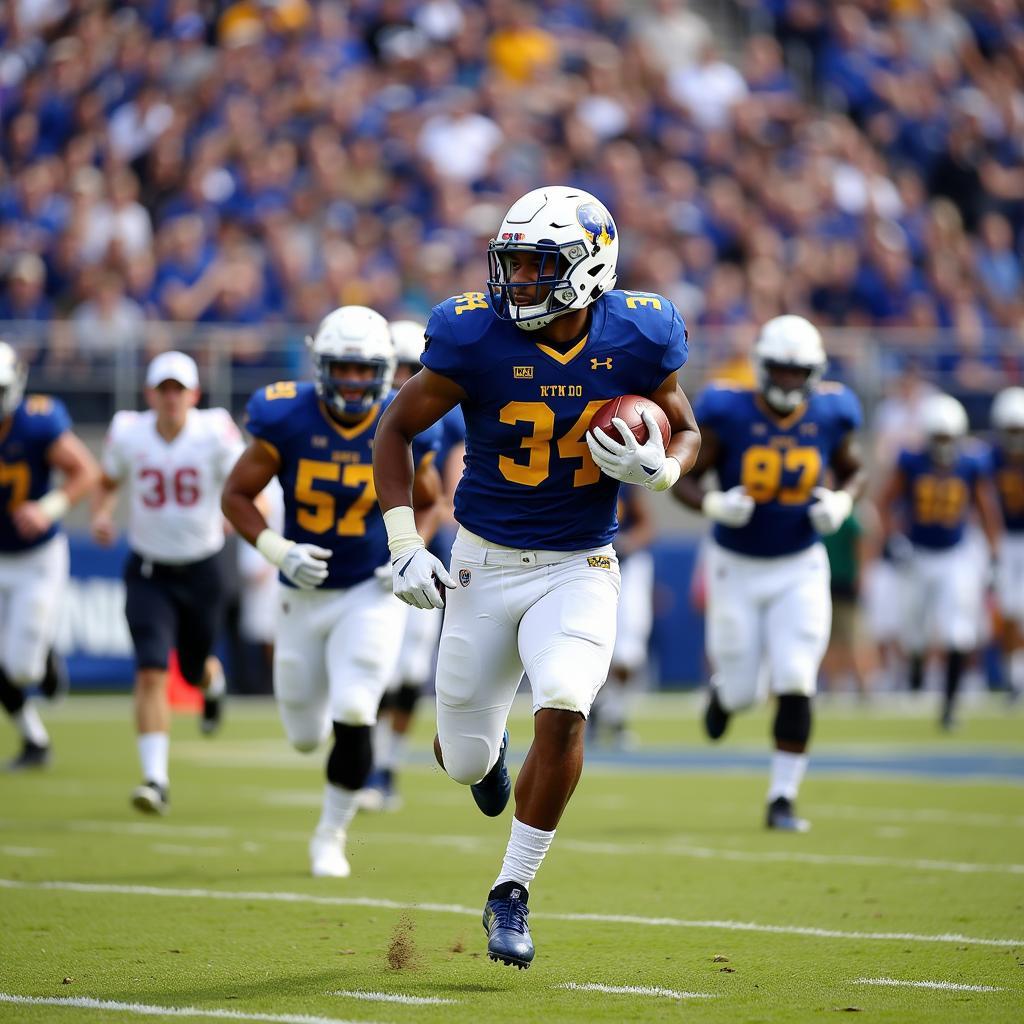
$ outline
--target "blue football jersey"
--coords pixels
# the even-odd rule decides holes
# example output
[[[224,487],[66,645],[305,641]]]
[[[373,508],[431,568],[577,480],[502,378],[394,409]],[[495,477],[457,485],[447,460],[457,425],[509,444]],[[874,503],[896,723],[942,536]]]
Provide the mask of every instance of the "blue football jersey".
[[[59,530],[55,523],[44,533],[30,540],[22,539],[15,528],[11,513],[20,503],[41,499],[51,488],[51,471],[46,455],[52,443],[62,434],[71,428],[71,421],[63,402],[46,396],[30,395],[25,398],[0,430],[0,534],[0,552],[13,553],[33,548],[52,538]]]
[[[275,383],[252,394],[247,407],[247,428],[254,437],[275,451],[281,461],[278,476],[284,493],[285,511],[284,536],[296,542],[314,544],[334,552],[328,563],[329,574],[321,589],[344,589],[365,580],[390,560],[386,531],[376,496],[372,468],[373,436],[381,415],[396,395],[393,391],[361,422],[348,428],[332,418],[318,398],[313,383],[286,381]],[[413,454],[417,470],[435,457],[440,444],[441,428],[436,425],[413,440]],[[292,585],[281,575],[281,582]]]
[[[466,425],[466,467],[455,497],[455,519],[469,530],[494,543],[517,548],[568,551],[605,545],[616,530],[615,506],[619,483],[601,473],[591,458],[584,437],[594,414],[608,399],[626,394],[649,395],[686,362],[687,348],[686,326],[670,301],[654,294],[613,291],[594,302],[589,334],[565,353],[545,344],[539,336],[495,316],[484,293],[471,292],[447,300],[433,309],[427,328],[423,365],[461,385],[467,396],[462,404]]]
[[[863,423],[859,398],[844,385],[828,382],[819,385],[802,407],[783,419],[773,414],[756,391],[723,384],[711,384],[699,397],[693,409],[699,425],[710,428],[718,439],[718,458],[715,466],[722,491],[742,484],[757,504],[748,524],[738,529],[715,523],[713,537],[722,547],[753,557],[777,557],[802,551],[820,539],[807,516],[815,488],[825,484],[825,472],[841,440]]]
[[[1008,532],[1015,533],[1024,532],[1024,463],[1012,460],[1001,446],[993,448],[992,461],[995,481],[1004,523]]]
[[[904,478],[903,499],[905,510],[908,538],[916,545],[931,549],[944,549],[952,547],[962,539],[969,515],[974,487],[979,478],[991,473],[990,453],[980,443],[960,447],[953,465],[943,467],[935,463],[927,450],[902,450],[896,463]]]

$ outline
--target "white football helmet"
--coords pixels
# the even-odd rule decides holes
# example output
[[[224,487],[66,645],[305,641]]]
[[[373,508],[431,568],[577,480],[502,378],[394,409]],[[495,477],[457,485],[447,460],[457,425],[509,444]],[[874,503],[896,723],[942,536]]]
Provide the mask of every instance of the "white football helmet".
[[[389,328],[398,364],[411,364],[419,367],[421,356],[425,347],[425,324],[411,320],[390,321]]]
[[[804,318],[796,315],[783,315],[770,320],[763,325],[754,346],[753,355],[759,389],[770,406],[780,413],[788,414],[802,404],[819,384],[828,362],[820,333],[814,325]],[[808,371],[804,383],[796,388],[786,389],[772,380],[773,368],[799,369]]]
[[[511,320],[524,330],[538,330],[568,311],[583,309],[615,286],[619,244],[616,226],[606,207],[590,193],[567,186],[547,186],[529,192],[514,203],[505,215],[497,235],[488,245],[489,278],[488,287],[493,309],[499,317]],[[510,281],[511,259],[518,253],[537,254],[540,258],[536,278],[525,283]],[[534,291],[529,304],[518,304],[514,300],[530,289]]]
[[[27,381],[27,368],[10,344],[0,341],[0,419],[5,419],[15,411],[22,400]]]
[[[950,395],[942,394],[935,394],[926,398],[921,404],[920,413],[921,428],[930,452],[934,460],[941,465],[951,465],[955,460],[961,439],[966,435],[969,423],[967,414],[962,404]]]
[[[338,308],[324,318],[314,336],[306,339],[310,349],[317,394],[326,405],[341,416],[352,417],[364,414],[391,389],[396,361],[388,323],[379,313],[367,307],[352,305]],[[353,363],[371,366],[376,372],[371,380],[346,380],[332,376],[331,369],[334,363]],[[342,392],[360,391],[360,399],[345,399]]]
[[[993,428],[1000,432],[1003,443],[1007,449],[1015,453],[1024,451],[1024,387],[1008,387],[997,395],[992,405],[991,420]]]

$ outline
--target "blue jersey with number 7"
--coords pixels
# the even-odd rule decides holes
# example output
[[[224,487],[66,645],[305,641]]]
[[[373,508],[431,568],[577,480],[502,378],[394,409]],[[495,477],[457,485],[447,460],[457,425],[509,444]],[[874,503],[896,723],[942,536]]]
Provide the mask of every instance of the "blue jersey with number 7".
[[[347,588],[369,578],[377,568],[390,562],[387,537],[373,482],[372,463],[373,438],[379,418],[397,393],[392,392],[373,408],[363,420],[349,426],[332,418],[309,382],[282,381],[256,391],[248,402],[246,426],[251,435],[277,455],[280,465],[277,475],[284,493],[285,517],[284,536],[293,541],[317,545],[334,552],[328,563],[329,574],[320,589]],[[436,425],[415,438],[412,449],[417,470],[434,458],[440,445],[441,427]],[[292,585],[282,574],[281,583]]]
[[[451,298],[435,307],[426,327],[427,346],[422,357],[423,366],[456,382],[465,392],[466,450],[464,474],[455,495],[455,518],[463,527],[494,543],[516,548],[564,551],[580,550],[607,544],[615,534],[618,482],[602,474],[592,460],[584,436],[593,415],[608,399],[626,394],[650,395],[687,360],[687,332],[682,319],[668,298],[648,293],[611,291],[593,303],[588,334],[563,352],[546,343],[542,337],[496,317],[484,293],[472,292]]]
[[[815,487],[827,485],[826,470],[841,440],[861,425],[862,415],[859,399],[842,384],[826,382],[818,386],[805,404],[785,418],[773,413],[756,391],[712,383],[699,397],[693,408],[699,426],[711,429],[718,441],[717,473],[722,491],[742,484],[757,504],[749,523],[739,529],[716,524],[712,535],[718,544],[737,553],[758,557],[777,557],[799,552],[819,540],[808,515]]]

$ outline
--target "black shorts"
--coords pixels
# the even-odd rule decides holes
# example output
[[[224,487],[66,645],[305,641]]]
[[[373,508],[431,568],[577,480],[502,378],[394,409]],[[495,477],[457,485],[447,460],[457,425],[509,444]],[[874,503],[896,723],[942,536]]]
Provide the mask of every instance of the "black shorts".
[[[176,647],[181,674],[188,683],[197,684],[202,681],[205,661],[211,652],[220,624],[224,595],[224,581],[220,552],[201,561],[179,565],[157,563],[131,553],[125,569],[126,595],[126,615],[139,669],[167,669],[171,649]]]

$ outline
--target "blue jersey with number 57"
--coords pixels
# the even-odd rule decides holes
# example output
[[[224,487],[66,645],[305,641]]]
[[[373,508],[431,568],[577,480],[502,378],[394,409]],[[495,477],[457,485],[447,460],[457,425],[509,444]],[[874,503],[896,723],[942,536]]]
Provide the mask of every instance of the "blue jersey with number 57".
[[[540,337],[496,316],[483,293],[472,292],[451,298],[435,307],[426,328],[427,345],[421,360],[425,367],[454,381],[465,391],[466,450],[464,474],[455,495],[455,517],[462,526],[491,542],[517,548],[569,551],[605,545],[616,530],[615,511],[618,483],[600,472],[590,456],[584,436],[594,413],[610,398],[628,394],[650,395],[687,360],[687,331],[671,301],[654,294],[612,291],[593,303],[589,333],[565,352],[552,347]]]
[[[18,406],[6,423],[0,427],[0,553],[15,553],[39,546],[53,537],[59,528],[57,524],[30,540],[23,539],[16,530],[11,514],[16,507],[24,502],[38,500],[51,489],[51,470],[47,458],[48,449],[59,436],[71,428],[71,421],[65,407],[59,400],[45,396],[29,395]]]
[[[334,420],[317,397],[313,383],[286,381],[275,383],[254,393],[247,404],[247,428],[254,437],[277,454],[280,464],[277,476],[284,492],[285,514],[284,536],[296,542],[314,544],[334,552],[328,562],[329,574],[321,589],[344,589],[371,577],[377,568],[390,562],[386,531],[374,488],[372,468],[373,436],[381,415],[396,395],[390,393],[360,422],[348,427]],[[434,458],[440,444],[440,429],[436,425],[414,439],[413,452],[417,470]],[[282,576],[281,582],[292,585]]]
[[[825,471],[842,440],[862,424],[860,400],[844,385],[828,382],[819,385],[804,405],[784,419],[775,415],[756,391],[723,385],[710,385],[695,402],[694,411],[698,424],[713,431],[719,446],[715,465],[722,491],[742,484],[757,504],[749,523],[739,529],[716,524],[712,535],[720,546],[753,557],[778,557],[802,551],[819,539],[808,516],[813,488],[825,485]]]
[[[906,510],[907,534],[912,543],[921,547],[940,550],[950,548],[962,540],[967,522],[976,482],[991,472],[989,451],[979,443],[968,443],[960,448],[951,466],[938,465],[926,450],[902,450],[896,462],[904,481],[903,497]]]

